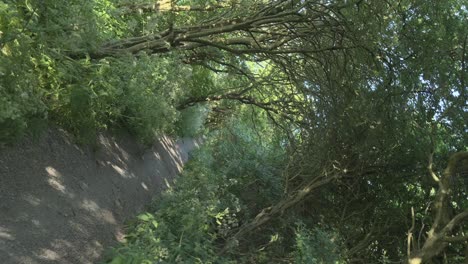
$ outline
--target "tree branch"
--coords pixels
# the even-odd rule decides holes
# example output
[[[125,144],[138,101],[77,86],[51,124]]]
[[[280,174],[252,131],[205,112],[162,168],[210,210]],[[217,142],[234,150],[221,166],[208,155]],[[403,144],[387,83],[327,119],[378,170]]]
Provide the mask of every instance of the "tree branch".
[[[119,5],[120,10],[119,14],[129,15],[135,13],[139,13],[162,12],[187,12],[194,11],[201,12],[216,11],[214,10],[230,7],[227,5],[218,4],[214,5],[199,6],[179,5],[172,5],[171,0],[159,0],[154,3],[150,4],[141,4],[127,3]]]
[[[331,43],[343,43],[344,35],[332,6],[325,7],[315,2],[306,0],[299,2],[290,1],[290,6],[279,4],[277,2],[266,4],[266,9],[255,17],[238,16],[223,18],[216,22],[193,26],[181,27],[172,27],[157,34],[125,39],[109,42],[92,52],[84,50],[76,51],[67,55],[74,59],[84,58],[88,55],[93,59],[100,59],[106,57],[114,57],[129,53],[134,54],[144,51],[151,53],[164,53],[175,49],[192,50],[204,47],[213,47],[235,55],[250,54],[259,54],[267,56],[286,54],[299,54],[318,53],[357,48],[352,45],[344,45],[338,46]],[[150,7],[154,9],[163,7],[174,8],[169,0],[163,0]],[[303,7],[317,4],[315,9],[311,9],[306,15],[301,12]],[[285,31],[284,26],[290,37],[283,36],[275,33]],[[340,41],[333,41],[333,38],[339,38]],[[332,40],[324,43],[323,39]],[[315,45],[323,42],[323,46]],[[209,9],[214,7],[203,7]],[[196,7],[189,10],[196,10]]]
[[[449,199],[451,194],[450,179],[455,173],[460,159],[464,159],[468,154],[465,152],[459,152],[451,156],[449,160],[446,168],[440,177],[437,177],[439,186],[434,203],[434,207],[436,211],[436,215],[422,248],[408,254],[408,263],[413,264],[419,264],[429,260],[443,251],[449,242],[461,242],[466,241],[464,237],[457,236],[453,237],[449,236],[455,227],[459,225],[468,218],[468,209],[458,214],[449,220],[450,203]],[[428,168],[431,174],[435,174],[432,170],[432,153],[429,159],[429,164]]]

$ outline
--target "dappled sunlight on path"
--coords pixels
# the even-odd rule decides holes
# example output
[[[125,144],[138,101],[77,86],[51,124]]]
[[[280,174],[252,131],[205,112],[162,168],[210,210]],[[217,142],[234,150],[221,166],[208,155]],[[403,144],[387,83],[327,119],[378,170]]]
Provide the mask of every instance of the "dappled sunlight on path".
[[[99,259],[104,249],[124,239],[123,224],[125,220],[143,209],[155,194],[163,189],[166,181],[171,181],[182,168],[183,164],[188,158],[188,152],[199,144],[195,141],[188,139],[175,142],[168,137],[164,137],[150,149],[144,149],[128,137],[116,139],[106,135],[99,136],[99,146],[96,152],[74,145],[62,131],[52,129],[36,143],[28,139],[17,145],[0,150],[0,255],[1,263],[94,263]]]

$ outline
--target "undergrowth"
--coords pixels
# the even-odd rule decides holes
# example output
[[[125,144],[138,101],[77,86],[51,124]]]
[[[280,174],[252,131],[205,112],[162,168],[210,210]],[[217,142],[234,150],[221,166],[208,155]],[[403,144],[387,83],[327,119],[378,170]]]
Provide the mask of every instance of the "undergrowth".
[[[302,223],[296,225],[296,216],[283,217],[283,221],[273,221],[267,229],[257,230],[247,238],[226,249],[226,240],[240,229],[242,225],[253,219],[260,209],[280,201],[283,184],[278,178],[284,163],[284,150],[280,145],[261,138],[253,129],[237,119],[229,121],[225,129],[212,133],[202,147],[198,149],[185,167],[183,173],[170,185],[168,189],[156,198],[149,209],[130,222],[125,243],[111,250],[106,261],[113,264],[126,263],[271,263],[280,258],[297,263],[339,263],[339,248],[334,241],[339,241],[325,226],[312,228]],[[266,128],[263,135],[270,133]]]

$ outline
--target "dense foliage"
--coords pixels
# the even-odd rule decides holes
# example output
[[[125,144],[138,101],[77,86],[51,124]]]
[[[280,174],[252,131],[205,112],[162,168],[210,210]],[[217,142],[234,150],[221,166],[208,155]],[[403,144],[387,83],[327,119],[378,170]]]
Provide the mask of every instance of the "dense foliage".
[[[101,130],[126,129],[148,145],[163,133],[206,137],[203,147],[197,151],[183,173],[168,190],[156,198],[153,206],[129,224],[127,242],[112,250],[107,263],[461,263],[468,258],[467,220],[468,216],[468,136],[467,121],[468,7],[463,0],[434,1],[418,0],[387,1],[367,0],[328,1],[260,1],[255,0],[229,1],[195,0],[191,1],[59,0],[8,0],[0,2],[0,144],[12,142],[27,133],[36,134],[48,124],[56,124],[73,133],[81,143],[91,143]]]

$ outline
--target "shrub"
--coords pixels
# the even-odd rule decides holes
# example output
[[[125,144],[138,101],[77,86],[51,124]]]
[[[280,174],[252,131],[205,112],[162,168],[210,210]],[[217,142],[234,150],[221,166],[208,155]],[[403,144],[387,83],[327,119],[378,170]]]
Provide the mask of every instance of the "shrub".
[[[125,127],[142,141],[148,143],[152,142],[156,135],[173,131],[178,114],[174,107],[176,99],[185,83],[186,78],[179,78],[189,73],[188,68],[178,65],[177,57],[165,56],[149,56],[143,53],[138,56],[123,56],[116,59],[93,61],[86,59],[72,59],[61,54],[65,52],[88,50],[93,51],[102,41],[119,36],[123,37],[127,32],[121,18],[111,16],[109,12],[116,9],[109,0],[88,1],[80,0],[65,1],[45,0],[46,1],[14,2],[9,1],[0,3],[0,110],[0,142],[9,141],[22,135],[29,130],[41,127],[38,122],[49,118],[75,135],[80,143],[89,143],[93,141],[98,130],[113,127]]]
[[[174,187],[170,188],[155,200],[150,213],[144,213],[138,216],[131,226],[127,238],[127,243],[113,251],[113,258],[111,263],[215,263],[223,262],[228,264],[227,260],[221,261],[221,257],[217,256],[216,240],[220,235],[217,231],[215,221],[224,217],[229,210],[235,211],[239,206],[235,204],[236,198],[228,195],[221,198],[220,191],[222,191],[222,181],[200,163],[203,158],[189,164],[182,176],[178,179]]]
[[[294,263],[302,264],[335,264],[344,263],[340,257],[340,252],[336,237],[335,237],[329,232],[319,227],[314,228],[311,230],[307,228],[304,224],[298,223],[297,225],[295,239],[295,250],[293,253]]]
[[[253,251],[243,256],[219,253],[226,239],[235,233],[240,225],[258,212],[259,207],[270,205],[277,199],[281,189],[281,181],[273,180],[278,164],[277,151],[258,142],[249,127],[241,124],[241,120],[233,120],[225,131],[214,133],[206,140],[202,148],[197,151],[173,186],[166,191],[155,200],[148,213],[141,214],[130,226],[127,243],[114,250],[112,261],[126,263],[184,263],[238,263],[240,258],[246,260],[252,254],[261,255],[266,252]],[[243,247],[257,247],[256,241],[251,242],[247,241]],[[269,234],[257,235],[261,238],[270,238]],[[268,261],[268,255],[263,258]],[[226,137],[229,133],[232,137]],[[267,196],[275,192],[275,195]]]
[[[180,118],[176,124],[177,132],[178,135],[184,137],[194,137],[202,133],[204,126],[205,121],[208,115],[209,110],[207,106],[203,105],[197,105],[181,111]]]
[[[42,94],[40,89],[38,89],[39,81],[34,72],[34,65],[31,58],[35,55],[32,50],[32,39],[21,31],[23,21],[21,16],[16,8],[2,2],[0,5],[0,108],[0,142],[7,142],[16,139],[25,133],[28,129],[31,120],[36,120],[46,118],[46,108],[40,99]]]
[[[178,118],[178,113],[173,105],[184,84],[184,79],[178,76],[187,74],[185,67],[176,67],[174,60],[170,57],[150,56],[142,54],[138,58],[128,57],[117,60],[101,60],[100,64],[93,74],[91,86],[96,95],[94,106],[100,124],[105,127],[109,125],[121,125],[125,127],[145,143],[152,143],[158,134],[169,133],[174,130],[174,124]]]

